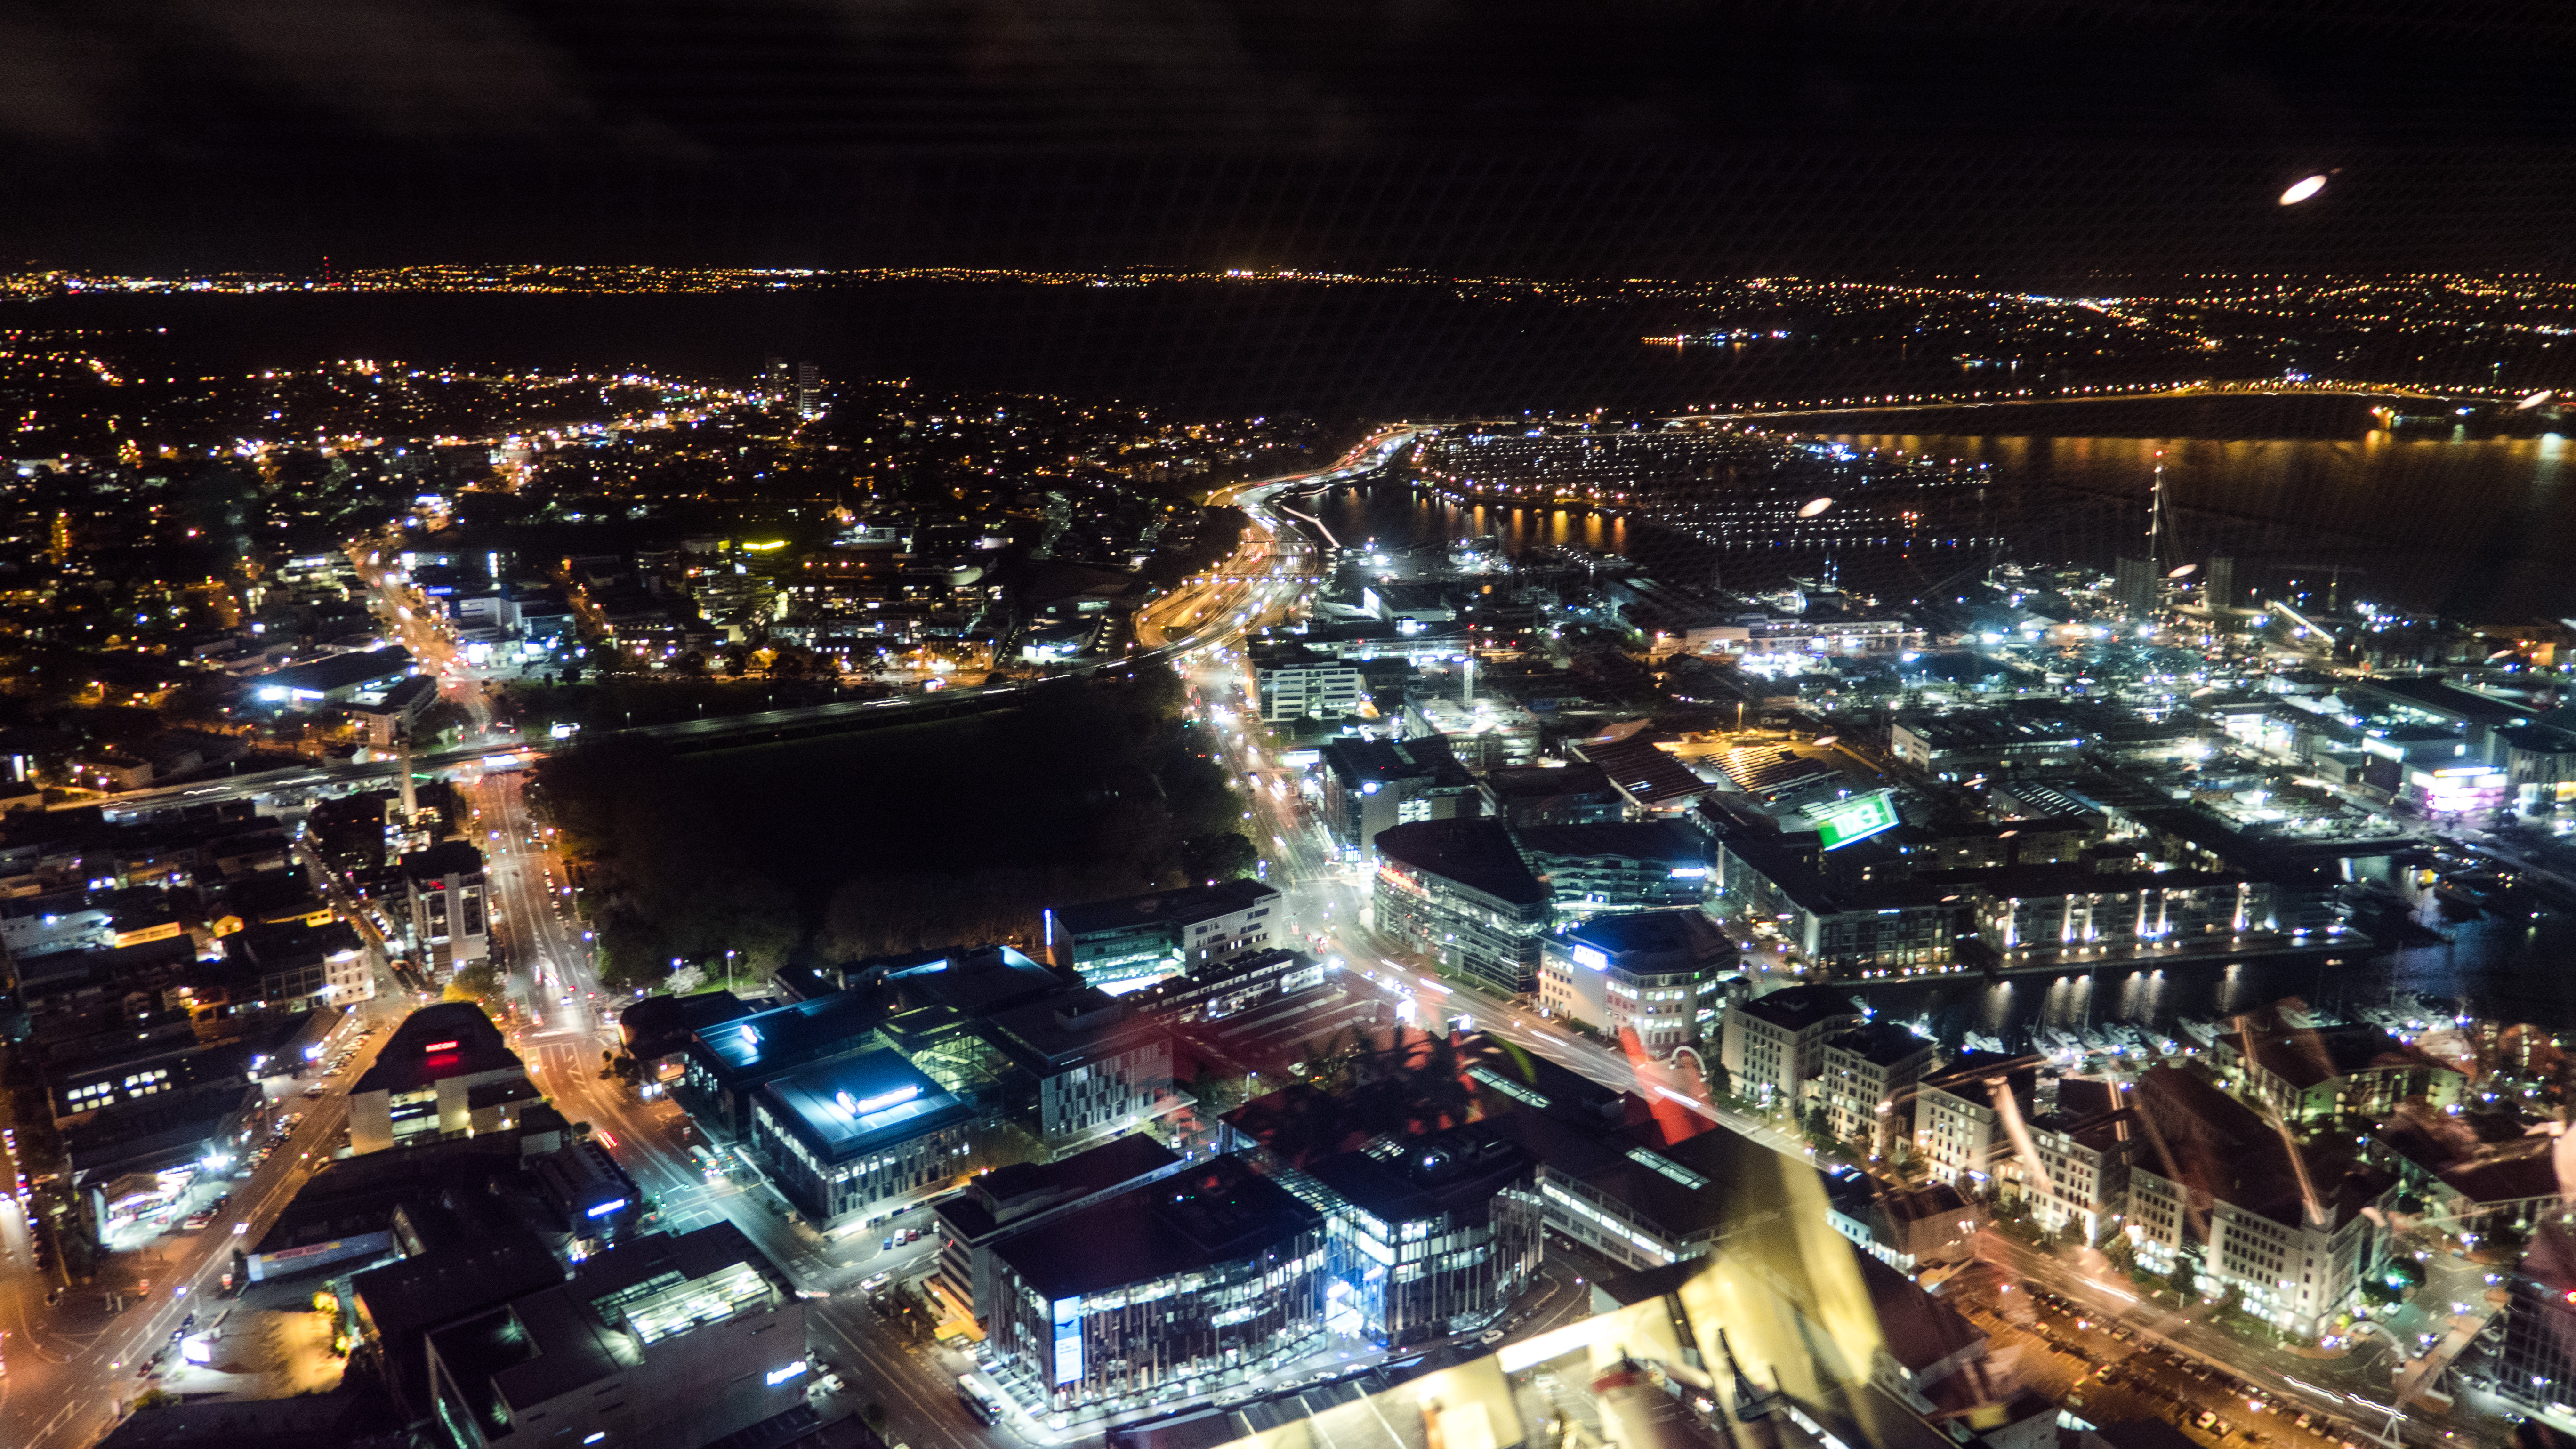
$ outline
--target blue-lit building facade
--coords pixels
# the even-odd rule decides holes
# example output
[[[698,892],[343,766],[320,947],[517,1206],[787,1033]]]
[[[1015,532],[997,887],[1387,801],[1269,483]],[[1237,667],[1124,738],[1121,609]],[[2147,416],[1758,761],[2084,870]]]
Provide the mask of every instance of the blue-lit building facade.
[[[976,1111],[886,1047],[828,1060],[764,1084],[750,1095],[749,1149],[781,1192],[819,1226],[834,1226],[882,1202],[920,1192],[960,1176],[971,1163]]]
[[[1538,1273],[1544,1244],[1534,1159],[1497,1125],[1480,1124],[1427,1138],[1379,1138],[1363,1150],[1329,1157],[1289,1176],[1288,1182],[1323,1213],[1327,1226],[1329,1275],[1323,1312],[1330,1333],[1397,1348],[1481,1328],[1499,1318]]]

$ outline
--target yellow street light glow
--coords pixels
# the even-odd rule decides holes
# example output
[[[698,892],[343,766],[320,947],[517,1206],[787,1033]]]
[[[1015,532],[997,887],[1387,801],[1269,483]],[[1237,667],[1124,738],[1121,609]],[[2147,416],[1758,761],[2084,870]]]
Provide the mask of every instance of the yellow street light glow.
[[[2286,189],[2279,197],[2279,204],[2286,206],[2295,205],[2313,198],[2325,188],[2328,178],[2323,174],[2315,174],[2299,180]]]
[[[786,539],[762,542],[744,542],[738,546],[747,551],[773,551],[786,546]]]

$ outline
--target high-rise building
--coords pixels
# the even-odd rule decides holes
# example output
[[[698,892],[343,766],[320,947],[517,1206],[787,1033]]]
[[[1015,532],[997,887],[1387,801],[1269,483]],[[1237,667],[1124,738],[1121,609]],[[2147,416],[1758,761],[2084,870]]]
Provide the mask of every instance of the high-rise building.
[[[2221,556],[2208,559],[2203,571],[2203,597],[2205,605],[2212,608],[2233,608],[2238,606],[2239,600],[2233,578],[2234,561],[2232,557]]]
[[[797,417],[801,420],[811,420],[821,415],[822,407],[816,367],[812,362],[797,363],[795,397]]]

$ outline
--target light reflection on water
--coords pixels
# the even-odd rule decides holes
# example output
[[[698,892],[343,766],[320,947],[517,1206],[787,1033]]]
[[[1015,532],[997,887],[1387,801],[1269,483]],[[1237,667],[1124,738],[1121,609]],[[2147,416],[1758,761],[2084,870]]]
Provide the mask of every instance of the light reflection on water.
[[[2488,918],[2442,924],[2446,942],[2300,958],[2024,975],[1997,980],[1873,984],[1851,992],[1887,1019],[1903,1022],[1927,1015],[1935,1035],[1954,1048],[1969,1031],[2000,1037],[2010,1050],[2028,1048],[2034,1024],[2070,1030],[2115,1020],[2179,1038],[2178,1017],[2218,1018],[2289,997],[2342,1014],[2393,1002],[2421,1010],[2420,1000],[2509,1023],[2528,1022],[2553,1030],[2576,1024],[2576,975],[2563,968],[2576,954],[2576,924],[2554,914],[2538,921]]]
[[[1624,555],[1630,551],[1631,525],[1625,517],[1574,509],[1451,504],[1434,496],[1399,487],[1337,489],[1314,501],[1311,509],[1346,545],[1372,538],[1389,549],[1418,545],[1442,545],[1466,538],[1491,537],[1503,553],[1519,556],[1547,547],[1575,547],[1599,554]]]

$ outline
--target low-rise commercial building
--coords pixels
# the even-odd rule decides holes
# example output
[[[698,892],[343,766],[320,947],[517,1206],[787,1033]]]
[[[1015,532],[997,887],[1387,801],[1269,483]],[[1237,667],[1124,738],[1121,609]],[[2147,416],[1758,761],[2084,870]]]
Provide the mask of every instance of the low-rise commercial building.
[[[1482,1124],[1425,1137],[1381,1137],[1358,1151],[1339,1153],[1306,1165],[1300,1185],[1313,1185],[1309,1200],[1323,1212],[1332,1249],[1332,1276],[1323,1309],[1328,1330],[1394,1348],[1481,1328],[1499,1317],[1529,1285],[1541,1263],[1542,1235],[1535,1162],[1505,1128]]]
[[[1307,719],[1332,719],[1360,713],[1368,698],[1363,674],[1357,664],[1298,643],[1259,646],[1249,651],[1248,665],[1254,678],[1256,706],[1262,719],[1271,722]]]
[[[2028,1151],[2014,1150],[2001,1164],[2000,1176],[2009,1194],[2017,1194],[2038,1227],[2096,1245],[2114,1230],[2129,1201],[2129,1163],[2142,1146],[2133,1112],[2126,1108],[2119,1085],[2105,1080],[2040,1074],[2031,1079],[2030,1100],[2014,1099],[2028,1135]]]
[[[1340,739],[1324,744],[1318,752],[1323,791],[1321,817],[1346,862],[1369,858],[1379,834],[1402,823],[1476,816],[1482,804],[1475,777],[1458,763],[1445,741],[1434,737],[1399,741]]]
[[[977,1112],[915,1068],[893,1049],[880,1048],[828,1060],[763,1084],[752,1095],[749,1147],[780,1192],[820,1227],[836,1226],[953,1182],[969,1170]]]
[[[1022,1111],[1048,1146],[1059,1148],[1105,1132],[1127,1132],[1174,1109],[1172,1040],[1160,1022],[1096,987],[1087,987],[994,1015],[983,1032],[1034,1089],[1034,1111]]]
[[[543,1101],[520,1061],[479,1005],[450,1001],[416,1010],[394,1030],[367,1071],[352,1086],[348,1097],[351,1151],[363,1154],[452,1133],[500,1131],[515,1127],[521,1113]]]
[[[939,1223],[939,1279],[979,1323],[989,1325],[995,1302],[992,1284],[994,1246],[1015,1233],[1043,1225],[1108,1198],[1160,1180],[1182,1169],[1185,1161],[1143,1133],[1136,1132],[1052,1163],[1013,1163],[973,1176],[966,1189],[932,1204]]]
[[[1978,1197],[1993,1192],[1999,1157],[2011,1153],[1998,1103],[2002,1098],[2027,1099],[2033,1091],[2041,1061],[2037,1056],[2012,1056],[1970,1051],[1915,1084],[1913,1125],[1915,1153],[1931,1179],[1956,1185],[1965,1193]]]
[[[749,1133],[752,1095],[764,1084],[814,1064],[859,1050],[869,1043],[869,1035],[884,1019],[884,1010],[867,988],[854,988],[749,1014],[735,1014],[716,1004],[705,1009],[709,1020],[693,1029],[680,1050],[685,1065],[669,1086],[673,1096],[702,1128],[731,1140]]]
[[[288,666],[254,678],[249,688],[250,697],[263,705],[284,710],[307,710],[348,703],[359,693],[384,690],[418,669],[409,651],[396,645],[369,651],[333,655],[305,664]]]
[[[1203,967],[1185,976],[1166,978],[1135,997],[1135,1009],[1172,1024],[1217,1021],[1266,1006],[1279,1005],[1326,989],[1334,970],[1313,956],[1290,950],[1270,950],[1241,955]]]
[[[1514,832],[1529,869],[1549,888],[1553,909],[1560,920],[1580,919],[1596,914],[1699,906],[1706,893],[1711,869],[1706,837],[1676,821],[1660,820],[1628,823],[1529,827]]]
[[[410,943],[416,959],[426,971],[445,974],[489,959],[490,950],[483,852],[468,842],[453,839],[404,856],[400,864],[409,907]]]
[[[2295,1123],[2326,1122],[2345,1115],[2387,1116],[2412,1099],[2439,1111],[2461,1101],[2467,1085],[2465,1074],[2375,1025],[2292,1026],[2267,1009],[2237,1018],[2234,1030],[2219,1034],[2212,1043],[2211,1061],[2247,1099]]]
[[[1725,828],[1715,838],[1715,897],[1711,908],[1744,923],[1756,949],[1773,950],[1791,963],[1814,967],[1834,976],[1865,978],[1960,970],[1955,943],[1968,914],[1964,894],[1900,874],[1883,879],[1827,881],[1812,851],[1742,828]]]
[[[1239,879],[1053,909],[1044,916],[1048,948],[1055,961],[1079,971],[1085,984],[1113,991],[1129,990],[1239,954],[1273,948],[1286,921],[1285,899],[1278,890],[1255,880]]]
[[[2105,875],[2073,866],[2045,866],[1953,879],[1930,873],[1917,879],[1968,893],[1974,926],[1983,943],[2012,964],[2069,953],[2224,944],[2243,936],[2281,934],[2272,883],[2229,873],[2180,870]]]
[[[1376,928],[1439,962],[1509,994],[1532,993],[1537,989],[1542,938],[1548,923],[1550,894],[1525,865],[1507,829],[1495,821],[1452,818],[1397,825],[1380,832],[1374,842],[1379,861],[1373,894]]]
[[[1011,1236],[995,1248],[991,1343],[1004,1365],[997,1378],[1028,1400],[1059,1412],[1180,1382],[1229,1383],[1281,1366],[1323,1342],[1327,1252],[1323,1216],[1275,1181],[1251,1171],[1236,1157],[1220,1157]]]

